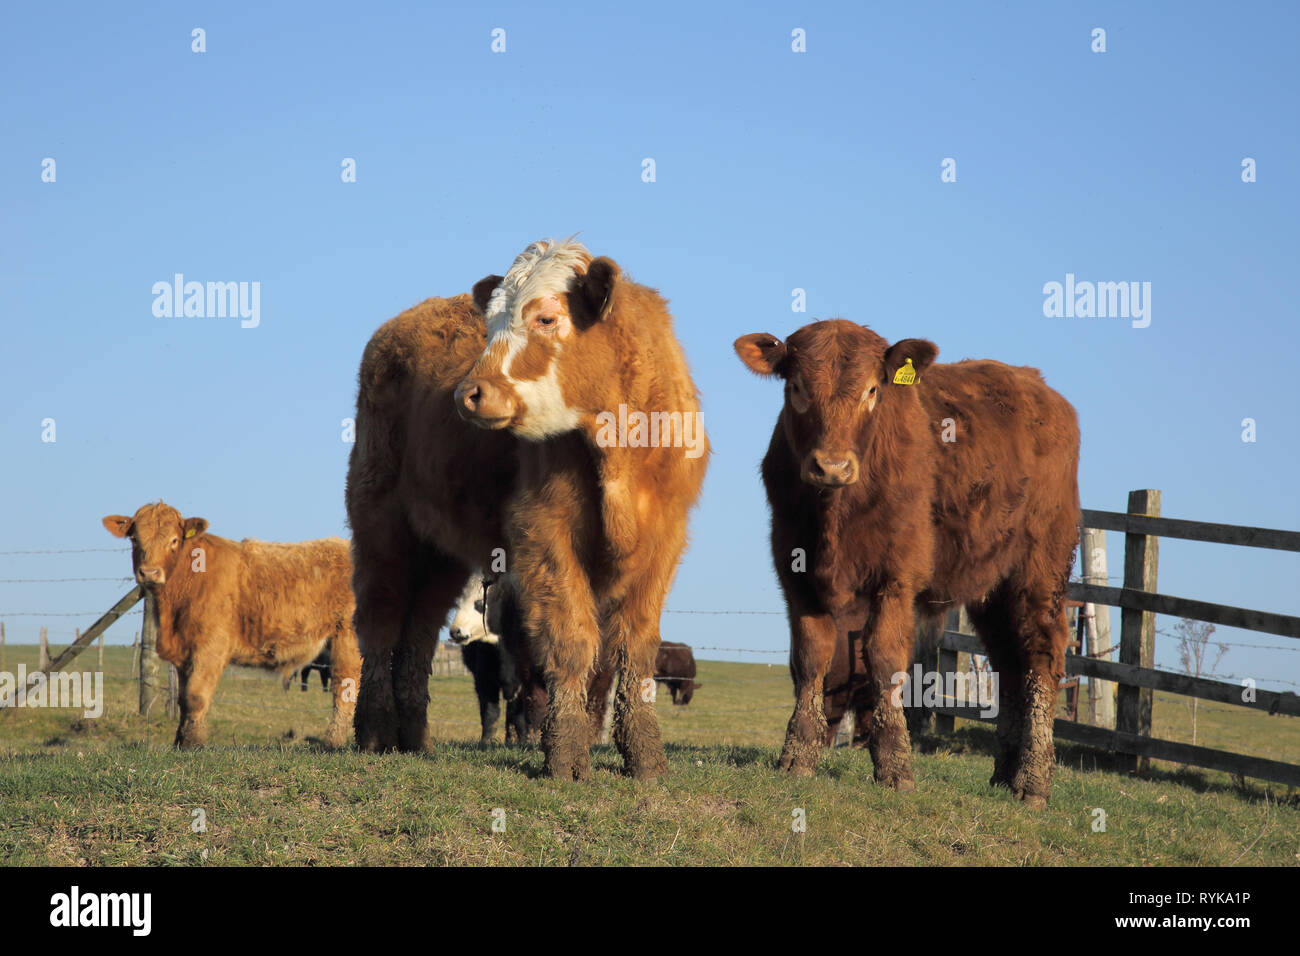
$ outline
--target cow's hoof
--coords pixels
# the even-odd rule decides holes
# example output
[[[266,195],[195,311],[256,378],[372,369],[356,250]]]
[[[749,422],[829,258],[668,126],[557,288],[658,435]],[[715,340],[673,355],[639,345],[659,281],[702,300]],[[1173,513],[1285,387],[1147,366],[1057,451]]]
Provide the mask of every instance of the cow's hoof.
[[[1048,797],[1038,794],[1023,792],[1017,792],[1016,795],[1021,802],[1029,809],[1038,811],[1046,809],[1048,802]]]
[[[878,784],[901,794],[913,793],[917,789],[913,777],[888,777],[877,780]]]

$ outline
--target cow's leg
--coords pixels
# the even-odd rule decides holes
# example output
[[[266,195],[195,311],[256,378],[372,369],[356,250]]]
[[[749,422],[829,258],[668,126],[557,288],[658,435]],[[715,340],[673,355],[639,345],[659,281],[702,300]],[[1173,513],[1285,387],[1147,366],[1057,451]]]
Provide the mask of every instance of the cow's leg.
[[[336,748],[344,746],[353,725],[362,666],[361,656],[349,621],[345,622],[331,639],[329,647],[333,692],[331,718],[325,734],[324,742],[327,747]],[[323,685],[326,680],[322,669],[321,674]]]
[[[812,775],[828,733],[823,697],[826,674],[830,666],[837,637],[837,626],[832,614],[799,611],[792,606],[790,612],[792,634],[791,665],[795,696],[795,708],[788,725],[786,737],[778,765],[781,769],[797,775]]]
[[[1033,809],[1043,809],[1049,800],[1055,764],[1053,728],[1057,694],[1064,673],[1064,655],[1069,639],[1063,596],[1045,589],[1031,592],[1015,607],[1021,649],[1024,718],[1021,729],[1019,757],[1010,781],[1011,791]]]
[[[619,672],[614,707],[613,740],[624,760],[624,773],[640,780],[653,781],[664,775],[668,770],[655,709],[654,667],[658,649],[658,605],[646,605],[633,594],[623,602],[607,623],[610,656]]]
[[[226,661],[222,653],[216,652],[214,643],[212,650],[199,651],[179,668],[178,707],[180,718],[174,744],[183,749],[195,749],[204,746],[207,740],[206,717]],[[225,642],[215,642],[223,647]]]
[[[413,567],[419,548],[402,516],[390,513],[378,514],[372,509],[364,512],[367,522],[362,526],[353,518],[353,589],[356,602],[354,625],[362,661],[354,721],[357,746],[363,751],[378,752],[396,749],[398,745],[397,704],[393,680],[392,655],[401,638],[411,598]]]
[[[994,786],[1011,786],[1013,777],[1020,763],[1025,713],[1024,704],[1023,667],[1015,625],[1009,610],[1010,602],[1004,588],[999,588],[983,602],[971,604],[967,608],[973,626],[987,649],[991,669],[998,681],[998,706],[994,770],[989,782]]]
[[[501,678],[500,652],[494,645],[479,642],[475,653],[473,675],[476,696],[479,706],[481,727],[480,746],[490,746],[494,741],[497,723],[500,717]]]
[[[416,588],[401,638],[392,654],[392,676],[397,708],[398,749],[408,752],[426,752],[430,745],[427,728],[429,693],[428,683],[439,630],[470,576],[470,569],[442,553],[430,553],[419,566]]]
[[[585,575],[575,556],[563,547],[564,540],[556,535],[543,546],[538,538],[525,540],[516,557],[516,573],[519,579],[525,628],[532,642],[532,655],[545,676],[549,704],[541,728],[541,744],[545,754],[544,773],[559,780],[587,780],[590,774],[591,723],[587,706],[587,684],[596,662],[600,643],[593,595]],[[535,541],[545,554],[530,547]]]
[[[861,712],[866,722],[865,730],[868,749],[872,756],[875,781],[900,792],[914,792],[915,784],[911,768],[910,739],[903,707],[895,703],[894,675],[906,673],[911,662],[914,643],[914,594],[895,582],[882,590],[862,643],[862,651],[868,679],[866,705]]]

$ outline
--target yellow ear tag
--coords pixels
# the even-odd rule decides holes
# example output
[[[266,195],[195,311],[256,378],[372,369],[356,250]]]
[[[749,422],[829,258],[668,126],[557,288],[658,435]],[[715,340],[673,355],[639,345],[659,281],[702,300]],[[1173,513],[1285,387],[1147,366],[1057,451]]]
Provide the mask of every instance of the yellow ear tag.
[[[897,370],[893,379],[893,384],[908,385],[914,385],[916,378],[916,371],[913,366],[911,358],[905,358],[905,365],[901,367]]]
[[[184,538],[188,539],[189,538],[193,537],[195,533],[195,529],[191,527],[185,530]]]

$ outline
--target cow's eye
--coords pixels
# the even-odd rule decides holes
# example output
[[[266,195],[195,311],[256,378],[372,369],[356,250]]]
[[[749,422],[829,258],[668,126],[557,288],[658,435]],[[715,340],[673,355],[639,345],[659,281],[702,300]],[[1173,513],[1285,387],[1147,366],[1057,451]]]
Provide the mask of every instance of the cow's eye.
[[[174,535],[169,544],[172,547],[176,547],[179,543],[179,538]]]
[[[535,318],[535,324],[539,327],[546,329],[553,328],[557,322],[557,318],[555,316],[545,315],[540,315]]]

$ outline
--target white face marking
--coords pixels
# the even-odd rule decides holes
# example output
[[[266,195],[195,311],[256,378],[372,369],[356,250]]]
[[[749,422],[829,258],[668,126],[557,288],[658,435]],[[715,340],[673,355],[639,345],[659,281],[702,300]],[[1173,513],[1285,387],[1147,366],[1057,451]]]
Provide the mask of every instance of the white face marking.
[[[449,626],[450,631],[466,635],[461,643],[467,644],[477,641],[487,643],[497,643],[499,636],[486,629],[485,621],[485,597],[481,574],[476,572],[470,578],[460,596],[456,612]]]
[[[575,273],[584,272],[591,256],[581,244],[570,240],[558,243],[542,240],[529,246],[517,259],[490,297],[486,307],[485,320],[491,346],[501,342],[506,343],[500,373],[526,406],[526,416],[513,431],[526,439],[539,440],[574,430],[578,426],[580,410],[567,406],[563,396],[554,360],[542,378],[520,381],[511,376],[513,363],[528,345],[529,324],[536,310],[526,318],[523,312],[530,303],[541,300],[543,309],[563,315],[555,334],[556,351],[572,329],[559,297],[565,295]]]

